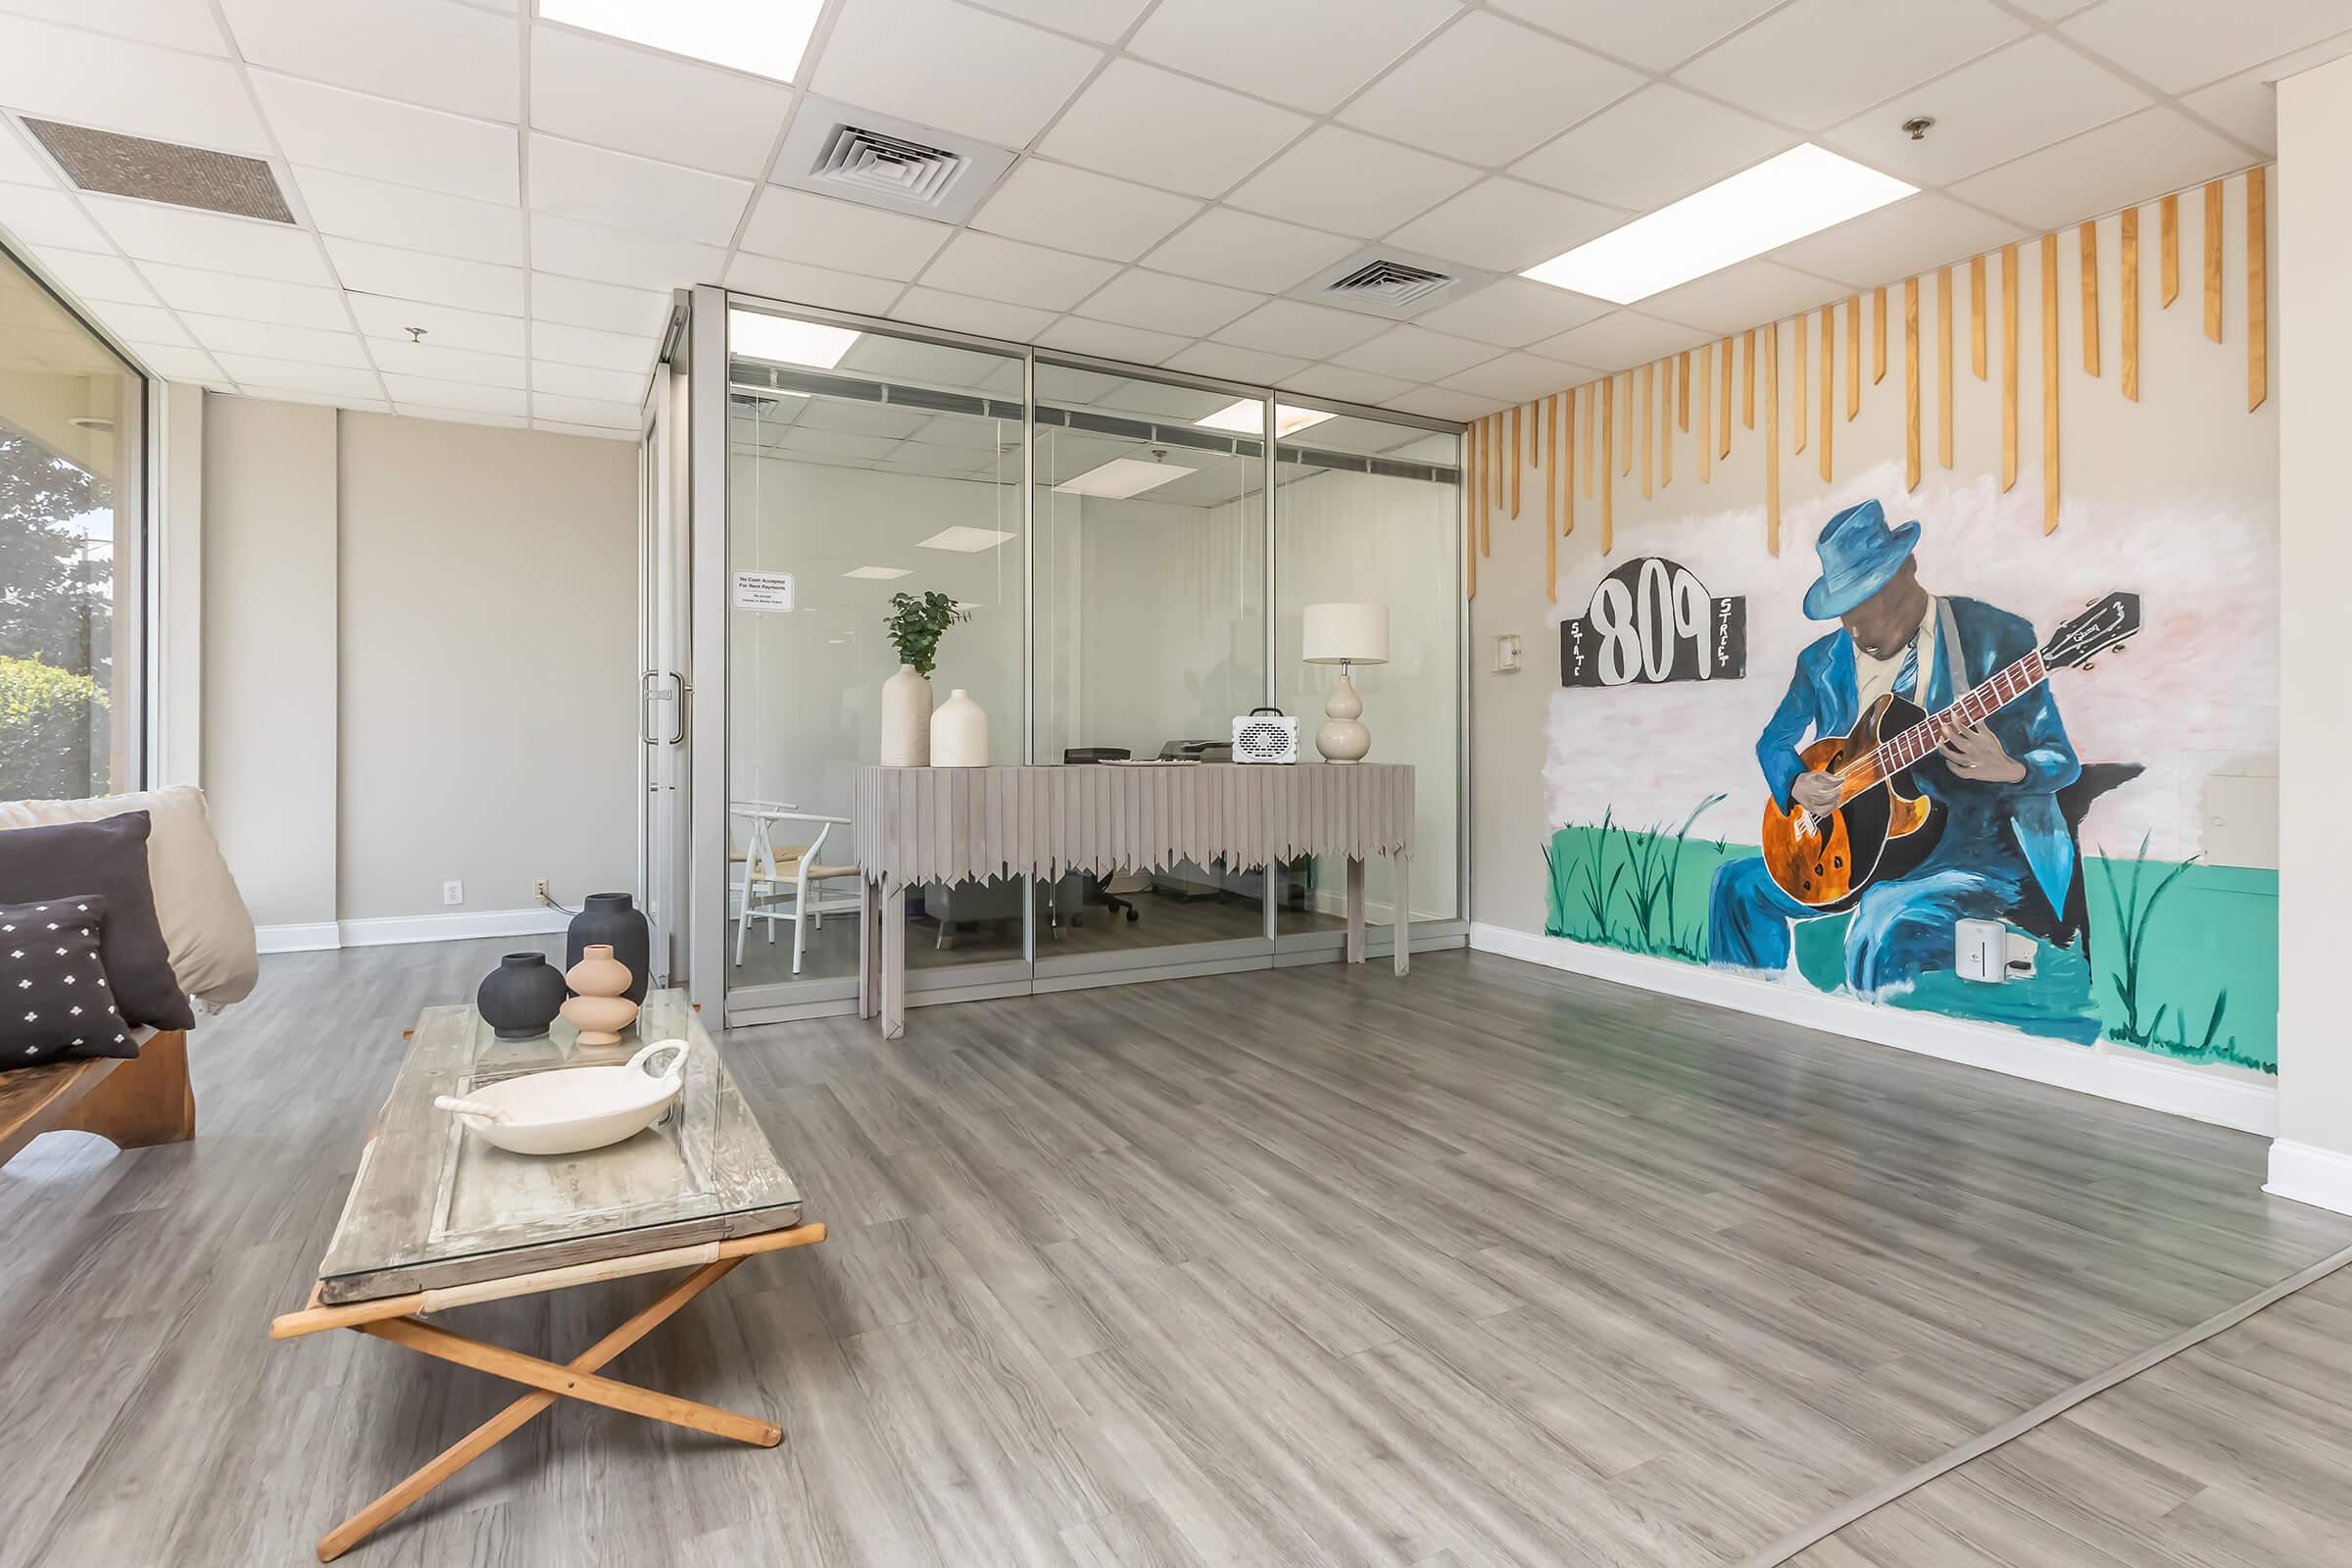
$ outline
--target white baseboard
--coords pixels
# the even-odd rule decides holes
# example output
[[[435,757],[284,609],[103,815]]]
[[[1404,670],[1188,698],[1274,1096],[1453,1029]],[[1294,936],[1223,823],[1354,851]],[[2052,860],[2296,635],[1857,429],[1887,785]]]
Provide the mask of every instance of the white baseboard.
[[[1777,1019],[2256,1134],[2275,1137],[2278,1121],[2276,1086],[2223,1075],[2132,1053],[2041,1039],[2018,1032],[1838,997],[1696,965],[1474,922],[1469,945],[1476,950]],[[2275,1145],[2273,1180],[2278,1171]]]
[[[368,918],[316,923],[257,927],[257,947],[267,954],[564,933],[571,917],[561,910],[546,907],[460,912],[442,915]]]
[[[2352,1215],[2352,1154],[2279,1138],[2270,1147],[2269,1179],[2263,1190],[2271,1195]]]

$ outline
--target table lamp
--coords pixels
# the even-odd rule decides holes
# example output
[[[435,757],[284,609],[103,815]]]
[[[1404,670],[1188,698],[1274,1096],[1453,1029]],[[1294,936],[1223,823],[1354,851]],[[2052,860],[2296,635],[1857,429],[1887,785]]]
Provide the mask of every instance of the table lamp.
[[[1329,763],[1349,764],[1361,761],[1370,750],[1369,729],[1359,720],[1364,708],[1348,672],[1352,663],[1386,663],[1389,644],[1389,609],[1385,604],[1328,603],[1303,607],[1302,657],[1305,662],[1341,665],[1341,673],[1326,702],[1326,719],[1315,735],[1318,751]]]

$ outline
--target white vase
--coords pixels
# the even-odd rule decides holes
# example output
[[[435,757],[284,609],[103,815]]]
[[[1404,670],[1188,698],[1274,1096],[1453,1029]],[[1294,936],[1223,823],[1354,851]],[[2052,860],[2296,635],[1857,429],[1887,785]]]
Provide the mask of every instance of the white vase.
[[[882,695],[879,760],[882,766],[915,767],[929,765],[933,693],[928,680],[911,665],[904,663],[884,684]]]
[[[930,742],[931,765],[942,767],[981,767],[989,763],[988,715],[963,688],[953,689],[950,698],[931,715]]]

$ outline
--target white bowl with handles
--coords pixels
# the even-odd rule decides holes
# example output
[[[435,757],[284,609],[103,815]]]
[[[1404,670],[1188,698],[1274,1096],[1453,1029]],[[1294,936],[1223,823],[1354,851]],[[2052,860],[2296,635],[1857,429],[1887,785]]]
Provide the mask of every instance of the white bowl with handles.
[[[565,1068],[521,1076],[480,1087],[465,1098],[437,1096],[435,1107],[455,1114],[470,1132],[501,1149],[523,1154],[556,1155],[578,1153],[619,1143],[648,1128],[676,1101],[684,1088],[683,1067],[691,1046],[686,1039],[667,1039],[643,1046],[625,1064]],[[672,1054],[658,1074],[649,1063],[662,1053]]]

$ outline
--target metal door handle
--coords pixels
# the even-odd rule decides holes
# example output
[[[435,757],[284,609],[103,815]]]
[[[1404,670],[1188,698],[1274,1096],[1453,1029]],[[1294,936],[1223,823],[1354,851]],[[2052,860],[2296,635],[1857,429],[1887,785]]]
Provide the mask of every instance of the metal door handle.
[[[673,733],[668,742],[670,746],[681,746],[686,742],[690,721],[690,700],[693,688],[680,673],[673,671],[667,676],[676,686],[678,709]]]
[[[648,747],[657,745],[649,718],[648,706],[653,699],[648,687],[649,683],[662,677],[659,671],[651,669],[641,672],[639,705],[640,712],[640,741]]]

